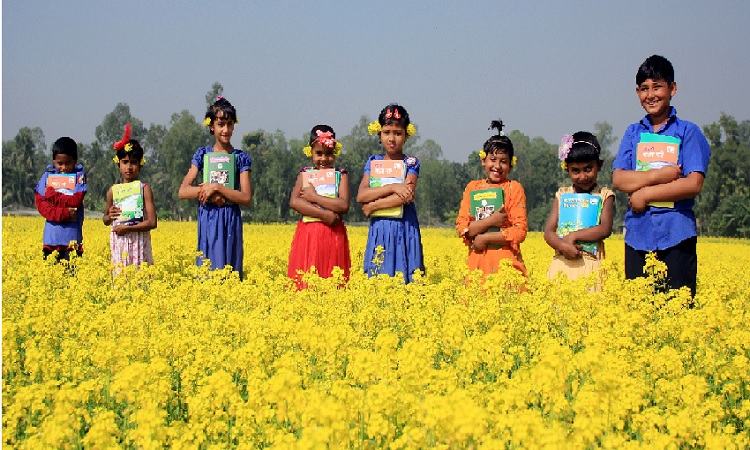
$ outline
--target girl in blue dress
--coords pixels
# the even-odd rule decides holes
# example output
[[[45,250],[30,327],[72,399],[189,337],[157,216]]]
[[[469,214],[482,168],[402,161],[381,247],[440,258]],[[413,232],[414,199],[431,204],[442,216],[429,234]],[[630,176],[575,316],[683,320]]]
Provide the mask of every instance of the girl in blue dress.
[[[410,122],[408,113],[402,105],[390,104],[381,111],[377,122],[372,123],[367,127],[370,134],[378,134],[385,151],[385,155],[372,155],[365,164],[363,177],[358,191],[357,200],[361,204],[365,215],[370,218],[370,223],[364,261],[364,271],[370,277],[382,274],[394,276],[398,273],[402,274],[406,283],[413,281],[414,271],[419,270],[425,272],[420,230],[414,201],[420,164],[416,157],[403,155],[403,147],[408,137],[416,133],[415,127]],[[371,184],[371,168],[385,167],[390,171],[393,165],[390,161],[402,163],[405,168],[403,181],[390,184],[383,182]],[[390,214],[390,217],[379,217],[377,212],[395,207],[397,211],[402,208],[402,214]],[[378,172],[374,178],[383,180],[388,177]]]
[[[228,265],[243,278],[243,236],[240,205],[249,207],[252,195],[250,173],[251,161],[249,156],[241,151],[233,148],[230,142],[237,119],[236,111],[229,101],[220,96],[208,109],[205,116],[204,125],[208,126],[211,134],[215,136],[215,145],[198,148],[191,161],[191,166],[183,180],[178,193],[179,199],[198,199],[198,250],[202,253],[197,258],[196,265],[201,266],[205,260],[209,260],[212,269],[223,268]],[[194,187],[193,183],[204,168],[204,156],[211,152],[235,155],[235,187],[228,186],[218,182],[203,182]]]

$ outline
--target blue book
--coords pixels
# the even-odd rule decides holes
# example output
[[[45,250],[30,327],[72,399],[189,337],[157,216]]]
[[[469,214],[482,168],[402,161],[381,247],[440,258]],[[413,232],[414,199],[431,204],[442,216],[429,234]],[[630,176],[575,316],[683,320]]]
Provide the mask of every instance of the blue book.
[[[582,229],[599,225],[602,207],[603,203],[600,197],[596,195],[581,193],[566,193],[561,195],[559,207],[558,227],[556,233],[561,238],[570,233]],[[598,242],[584,242],[580,241],[576,243],[582,245],[582,250],[592,255],[597,256],[598,248]]]

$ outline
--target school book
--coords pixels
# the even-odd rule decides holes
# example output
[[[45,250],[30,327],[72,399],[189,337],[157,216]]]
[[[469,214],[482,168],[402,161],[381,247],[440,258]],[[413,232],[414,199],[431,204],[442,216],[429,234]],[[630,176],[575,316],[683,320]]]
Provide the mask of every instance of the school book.
[[[378,187],[400,183],[404,183],[406,175],[406,168],[403,160],[377,160],[373,159],[370,163],[370,172],[369,187]],[[373,212],[370,217],[373,218],[403,218],[403,205],[378,210]]]
[[[492,187],[469,192],[470,202],[470,214],[477,221],[487,218],[504,205],[504,192],[502,188],[498,187]],[[486,232],[496,232],[501,230],[498,227],[491,227]],[[500,248],[499,245],[491,244],[487,247],[494,248]]]
[[[601,213],[603,202],[599,196],[585,193],[563,193],[560,198],[557,234],[561,238],[570,233],[582,229],[597,226],[600,222]],[[598,247],[597,242],[591,242],[577,241],[578,244],[583,245],[581,250],[597,257]]]
[[[113,204],[121,209],[120,217],[112,223],[115,225],[133,225],[143,221],[144,215],[143,186],[141,182],[137,180],[129,183],[116,184],[112,186],[112,192]]]
[[[340,173],[334,169],[321,169],[317,170],[311,170],[303,172],[303,188],[309,187],[313,187],[317,194],[330,198],[336,198],[338,195],[338,189],[340,181]],[[322,219],[308,216],[303,216],[302,220],[306,223],[311,222],[318,222]]]
[[[659,168],[670,165],[678,165],[679,150],[681,141],[677,137],[661,135],[652,133],[642,133],[637,147],[636,158],[636,171],[646,171]],[[674,202],[650,202],[649,206],[665,208],[674,208]]]
[[[218,183],[228,187],[233,190],[237,190],[236,169],[236,159],[237,155],[229,153],[209,152],[204,155],[203,178],[203,183]]]
[[[74,192],[76,184],[76,174],[49,174],[46,183],[46,187],[52,187],[58,192],[68,195],[72,195]]]

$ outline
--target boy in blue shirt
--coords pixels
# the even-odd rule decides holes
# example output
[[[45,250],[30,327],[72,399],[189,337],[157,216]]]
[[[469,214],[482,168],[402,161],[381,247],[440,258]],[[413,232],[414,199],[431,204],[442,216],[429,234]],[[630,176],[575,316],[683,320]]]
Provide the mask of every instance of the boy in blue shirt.
[[[83,255],[82,236],[82,226],[84,218],[83,200],[87,190],[85,173],[82,166],[77,163],[78,157],[76,141],[68,137],[62,137],[55,142],[52,147],[53,163],[48,165],[35,190],[35,198],[37,209],[46,220],[43,235],[43,254],[45,258],[57,251],[57,260],[69,259],[71,251],[75,251],[78,256]]]
[[[710,149],[706,139],[698,126],[678,118],[671,101],[677,91],[672,64],[664,56],[652,55],[640,67],[636,76],[636,92],[646,115],[642,120],[629,126],[625,133],[613,166],[613,187],[629,194],[629,206],[625,216],[625,272],[627,280],[644,276],[645,255],[653,251],[667,266],[667,287],[674,290],[687,285],[694,297],[696,288],[697,264],[696,244],[697,240],[696,221],[693,209],[694,199],[701,191],[709,163]],[[653,159],[670,152],[670,145],[677,150],[676,164],[667,157],[662,164],[654,164]],[[651,170],[643,170],[649,157]]]

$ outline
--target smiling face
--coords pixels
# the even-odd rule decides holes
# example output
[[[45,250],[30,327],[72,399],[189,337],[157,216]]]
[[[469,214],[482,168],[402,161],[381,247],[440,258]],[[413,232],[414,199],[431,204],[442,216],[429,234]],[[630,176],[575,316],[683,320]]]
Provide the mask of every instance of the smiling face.
[[[334,162],[335,161],[334,150],[333,148],[324,147],[320,142],[316,141],[312,144],[312,159],[313,165],[316,169],[320,169],[333,168]]]
[[[139,176],[141,166],[140,165],[140,160],[134,158],[130,155],[126,154],[124,157],[120,158],[118,164],[119,170],[123,177],[124,182],[131,182],[137,180]]]
[[[235,122],[227,118],[222,114],[220,113],[212,123],[210,126],[211,132],[215,135],[217,143],[228,146],[230,142],[235,126]]]
[[[403,147],[408,137],[405,129],[401,126],[390,124],[392,125],[383,125],[380,132],[380,137],[381,143],[390,159],[403,159]]]
[[[509,155],[506,153],[497,151],[487,155],[484,160],[481,161],[486,173],[489,183],[501,183],[507,180],[507,177],[511,169],[511,161]]]
[[[77,164],[77,160],[71,156],[66,154],[56,154],[53,159],[53,164],[58,173],[64,174],[73,173]]]
[[[598,172],[601,170],[602,165],[602,161],[598,160],[589,160],[591,161],[579,162],[567,162],[567,171],[572,181],[574,191],[578,193],[589,193],[596,185]]]
[[[655,128],[658,129],[657,125],[662,125],[669,117],[671,110],[671,99],[676,93],[677,86],[675,82],[669,83],[662,79],[653,80],[650,77],[636,87],[636,92],[642,106],[647,113],[651,117],[651,121]]]

